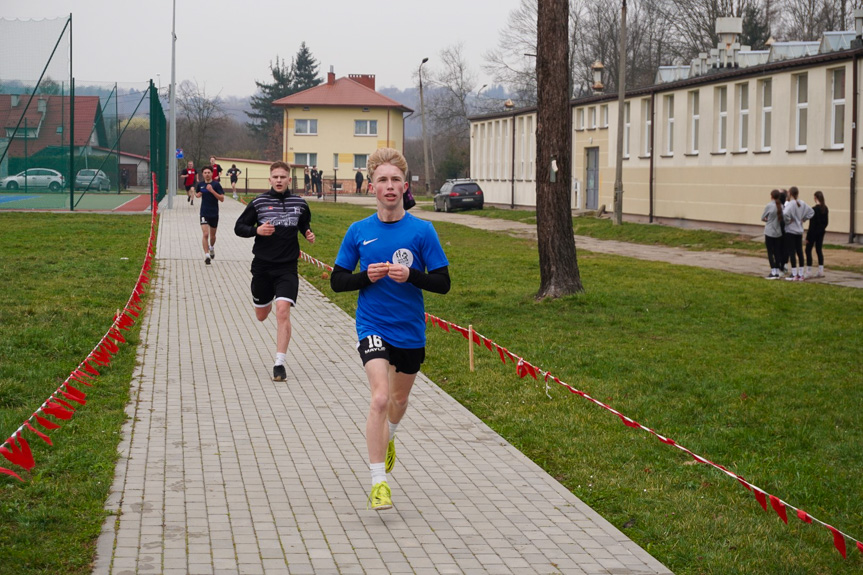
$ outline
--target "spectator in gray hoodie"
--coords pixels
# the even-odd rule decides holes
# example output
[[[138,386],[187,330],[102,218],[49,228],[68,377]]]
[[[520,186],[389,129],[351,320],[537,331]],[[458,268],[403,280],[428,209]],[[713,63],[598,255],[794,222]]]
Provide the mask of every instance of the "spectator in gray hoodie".
[[[814,210],[803,201],[799,199],[799,189],[793,186],[789,190],[789,197],[782,209],[785,225],[785,248],[790,257],[791,269],[791,276],[785,279],[789,281],[804,281],[804,263],[802,242],[803,234],[803,224],[814,216]],[[796,267],[798,259],[800,268]]]
[[[782,231],[780,223],[783,219],[783,208],[780,198],[780,191],[775,189],[770,192],[771,202],[766,205],[761,218],[765,225],[764,234],[769,263],[771,270],[770,274],[764,279],[773,280],[782,278],[780,271],[782,263]]]

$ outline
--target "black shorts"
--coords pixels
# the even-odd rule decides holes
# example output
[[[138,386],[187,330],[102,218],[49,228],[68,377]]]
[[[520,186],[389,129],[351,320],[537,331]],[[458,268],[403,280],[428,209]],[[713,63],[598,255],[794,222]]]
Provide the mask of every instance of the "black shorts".
[[[234,184],[238,182],[238,180],[237,176],[232,176],[230,180],[231,183]]]
[[[194,188],[195,187],[193,183],[192,185],[185,185],[186,192],[188,192]]]
[[[219,216],[200,216],[200,225],[207,225],[212,228],[216,229],[218,226]]]
[[[388,343],[379,336],[371,335],[358,341],[357,346],[363,365],[372,359],[381,358],[385,359],[395,367],[396,372],[408,374],[414,374],[418,372],[425,358],[425,348],[398,348]]]
[[[265,307],[269,305],[275,300],[282,300],[289,301],[292,306],[296,304],[299,282],[298,280],[297,261],[275,264],[253,260],[251,268],[252,275],[251,288],[254,307]]]

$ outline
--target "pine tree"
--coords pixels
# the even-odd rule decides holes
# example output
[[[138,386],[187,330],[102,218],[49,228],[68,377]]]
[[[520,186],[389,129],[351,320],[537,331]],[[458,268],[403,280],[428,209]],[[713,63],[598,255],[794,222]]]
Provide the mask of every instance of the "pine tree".
[[[274,127],[280,127],[282,122],[282,110],[272,105],[274,101],[295,93],[294,84],[295,75],[293,62],[289,67],[288,63],[277,56],[274,64],[270,62],[270,69],[273,81],[270,83],[255,81],[259,92],[250,99],[251,112],[245,112],[251,121],[246,123],[256,137],[267,139],[274,131]]]
[[[766,49],[766,42],[771,36],[770,28],[766,18],[766,14],[756,5],[748,5],[744,11],[740,41],[741,45],[746,45],[750,46],[752,50],[762,50]]]
[[[304,42],[302,42],[299,50],[296,56],[292,67],[293,75],[293,93],[299,92],[316,86],[321,83],[322,79],[318,77],[318,71],[319,65]]]

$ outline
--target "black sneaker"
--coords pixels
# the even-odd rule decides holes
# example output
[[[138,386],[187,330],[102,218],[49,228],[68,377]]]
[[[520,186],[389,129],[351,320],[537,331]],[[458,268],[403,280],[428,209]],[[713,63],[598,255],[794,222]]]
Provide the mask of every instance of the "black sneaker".
[[[284,365],[274,365],[273,370],[273,381],[286,381],[286,369]]]
[[[204,261],[206,265],[210,265],[211,263],[211,258],[209,254],[210,253],[205,253],[204,260]]]

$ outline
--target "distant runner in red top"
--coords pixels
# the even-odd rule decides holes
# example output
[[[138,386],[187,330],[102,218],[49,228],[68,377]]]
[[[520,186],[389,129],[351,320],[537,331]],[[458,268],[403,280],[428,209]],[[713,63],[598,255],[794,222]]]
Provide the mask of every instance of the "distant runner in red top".
[[[216,162],[216,158],[214,156],[210,158],[210,163],[212,167],[213,175],[213,181],[220,182],[220,175],[223,171],[221,165]]]
[[[181,171],[180,175],[184,177],[184,184],[187,194],[187,202],[193,205],[194,203],[194,190],[197,179],[197,173],[194,167],[194,163],[190,160],[187,164],[187,168]]]

